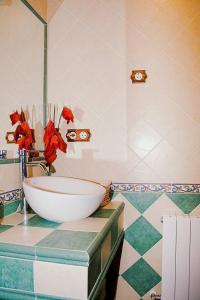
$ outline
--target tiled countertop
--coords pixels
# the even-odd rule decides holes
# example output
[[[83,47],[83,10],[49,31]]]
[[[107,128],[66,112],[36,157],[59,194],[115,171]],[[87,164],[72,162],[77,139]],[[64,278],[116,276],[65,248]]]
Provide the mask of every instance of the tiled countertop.
[[[88,299],[90,293],[94,287],[97,280],[104,268],[119,238],[123,231],[123,204],[119,202],[111,202],[105,207],[101,208],[91,216],[85,219],[71,222],[60,223],[56,223],[45,220],[34,214],[29,214],[27,222],[23,221],[24,216],[19,213],[12,214],[0,220],[0,263],[2,271],[0,274],[0,299],[23,299],[17,297],[19,289],[34,299]],[[78,267],[78,271],[87,271],[88,292],[85,291],[80,298],[80,291],[76,292],[71,291],[71,286],[68,290],[69,296],[66,291],[62,293],[60,288],[55,288],[46,284],[41,285],[41,278],[45,277],[46,272],[56,272],[55,268],[65,268],[64,272],[70,273],[68,269],[73,270]],[[9,273],[9,269],[14,274],[19,274],[16,279]],[[16,294],[10,298],[6,295],[13,292],[13,289]],[[46,268],[44,273],[44,267]]]

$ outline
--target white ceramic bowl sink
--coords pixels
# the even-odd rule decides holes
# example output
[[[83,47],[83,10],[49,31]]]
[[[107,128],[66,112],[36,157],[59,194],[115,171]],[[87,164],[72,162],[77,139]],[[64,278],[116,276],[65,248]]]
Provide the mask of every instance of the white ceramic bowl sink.
[[[43,176],[41,177],[36,177],[26,178],[23,183],[23,187],[26,199],[32,209],[40,216],[45,219],[57,222],[61,222],[68,221],[85,218],[92,214],[99,206],[105,194],[106,190],[104,187],[99,184],[90,181],[73,178],[52,176],[53,177]]]

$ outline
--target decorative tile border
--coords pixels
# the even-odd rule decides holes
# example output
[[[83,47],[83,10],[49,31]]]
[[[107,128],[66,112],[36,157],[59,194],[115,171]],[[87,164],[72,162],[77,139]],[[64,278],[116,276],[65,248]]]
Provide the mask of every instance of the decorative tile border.
[[[13,190],[2,193],[0,193],[0,203],[3,204],[5,202],[14,200],[19,199],[20,199],[21,193],[21,189],[15,189],[17,190]]]
[[[200,193],[200,184],[172,184],[172,191],[170,192],[175,193]]]
[[[164,183],[112,183],[111,186],[111,190],[115,192],[150,192],[155,193],[153,192],[173,193],[200,193],[200,184],[180,184],[172,183],[174,184]]]

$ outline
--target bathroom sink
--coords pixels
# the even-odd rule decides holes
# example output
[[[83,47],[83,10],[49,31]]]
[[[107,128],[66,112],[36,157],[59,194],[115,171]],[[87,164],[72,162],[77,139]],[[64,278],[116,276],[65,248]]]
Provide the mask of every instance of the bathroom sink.
[[[37,177],[26,178],[23,183],[23,187],[26,199],[31,208],[40,216],[43,218],[51,221],[60,222],[68,221],[85,218],[92,214],[99,206],[101,202],[104,197],[106,190],[103,186],[94,182],[89,181],[75,178],[65,177],[51,176],[43,176]]]

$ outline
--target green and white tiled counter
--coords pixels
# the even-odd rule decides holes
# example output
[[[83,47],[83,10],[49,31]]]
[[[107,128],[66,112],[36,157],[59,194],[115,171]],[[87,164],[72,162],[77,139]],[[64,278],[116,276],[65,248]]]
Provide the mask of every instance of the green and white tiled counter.
[[[46,299],[79,299],[83,300],[88,299],[95,299],[97,292],[123,238],[123,212],[124,204],[117,202],[111,202],[105,207],[101,208],[90,217],[85,219],[73,222],[57,223],[47,221],[33,214],[28,215],[28,220],[25,225],[23,221],[23,216],[19,213],[15,213],[0,219],[0,299],[13,300]]]

